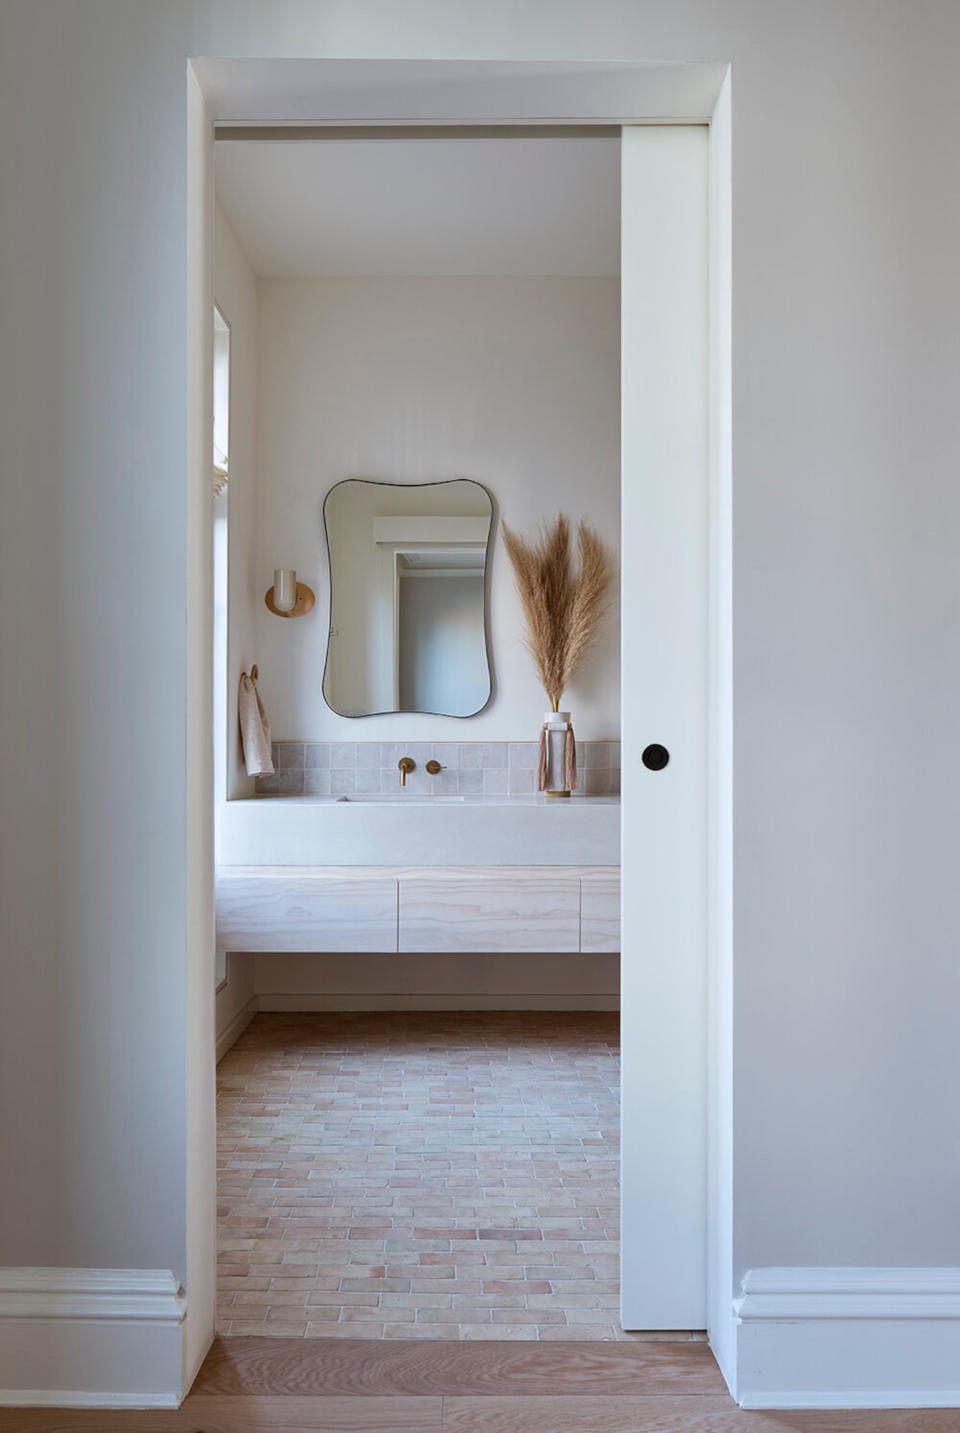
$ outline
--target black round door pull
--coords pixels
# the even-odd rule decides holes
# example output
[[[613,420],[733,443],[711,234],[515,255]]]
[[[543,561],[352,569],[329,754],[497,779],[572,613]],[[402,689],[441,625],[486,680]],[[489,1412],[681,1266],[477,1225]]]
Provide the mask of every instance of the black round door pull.
[[[650,744],[643,750],[642,759],[644,766],[653,771],[662,770],[668,763],[670,759],[669,751],[661,744]]]

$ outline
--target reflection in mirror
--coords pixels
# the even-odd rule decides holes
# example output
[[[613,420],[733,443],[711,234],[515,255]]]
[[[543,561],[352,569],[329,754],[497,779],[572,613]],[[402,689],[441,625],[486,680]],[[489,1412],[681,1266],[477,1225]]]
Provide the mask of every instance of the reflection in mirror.
[[[399,711],[464,716],[476,714],[489,700],[491,688],[484,623],[486,558],[492,518],[492,501],[482,485],[466,479],[410,485],[347,479],[332,488],[323,505],[331,575],[330,629],[323,685],[324,700],[340,715],[352,717]]]

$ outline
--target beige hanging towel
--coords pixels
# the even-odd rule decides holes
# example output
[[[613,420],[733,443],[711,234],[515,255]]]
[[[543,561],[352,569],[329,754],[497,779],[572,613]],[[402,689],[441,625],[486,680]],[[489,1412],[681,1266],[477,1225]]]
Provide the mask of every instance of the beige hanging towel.
[[[249,776],[268,775],[274,772],[271,751],[270,725],[253,676],[245,672],[241,676],[239,685],[238,704],[240,732],[246,771]]]

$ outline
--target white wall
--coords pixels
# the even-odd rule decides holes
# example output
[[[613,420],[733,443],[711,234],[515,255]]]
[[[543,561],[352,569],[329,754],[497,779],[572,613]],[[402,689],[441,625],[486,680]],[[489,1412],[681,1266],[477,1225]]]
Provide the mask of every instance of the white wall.
[[[258,279],[258,398],[257,643],[262,691],[277,740],[520,739],[536,733],[545,703],[522,638],[522,624],[511,570],[499,537],[494,542],[489,580],[494,696],[481,715],[468,721],[406,714],[353,720],[332,713],[321,697],[328,617],[329,588],[321,508],[328,489],[350,476],[408,482],[470,477],[488,486],[504,520],[528,533],[560,510],[590,518],[615,551],[619,548],[619,284],[614,278]],[[616,611],[610,610],[597,648],[567,695],[579,737],[608,740],[619,736],[619,666]],[[317,594],[317,605],[308,616],[290,622],[271,616],[261,601],[276,566],[293,566]]]
[[[222,209],[217,205],[215,216],[214,291],[217,305],[231,326],[231,388],[229,478],[227,491],[229,536],[229,614],[224,763],[226,791],[231,798],[253,794],[253,780],[245,775],[237,716],[237,694],[240,675],[256,662],[254,635],[258,595],[253,551],[255,527],[257,298],[255,277]]]
[[[895,1],[607,0],[536,3],[363,0],[280,0],[263,11],[192,0],[133,6],[126,0],[9,0],[0,10],[0,282],[3,348],[0,390],[2,701],[2,887],[4,979],[0,1065],[6,1157],[0,1256],[8,1262],[183,1269],[185,1242],[185,358],[185,59],[189,54],[357,54],[570,59],[730,59],[733,63],[734,313],[735,958],[734,1179],[736,1264],[956,1264],[960,1153],[952,1137],[960,1061],[956,1032],[960,906],[953,856],[960,800],[955,749],[960,714],[956,374],[960,365],[960,177],[953,137],[960,10],[940,0]],[[102,582],[105,552],[125,594]]]
[[[186,476],[186,99],[182,11],[161,16],[125,6],[41,7],[13,4],[0,8],[0,293],[0,470],[3,486],[0,563],[3,687],[0,715],[3,988],[0,1003],[0,1110],[7,1170],[1,1193],[0,1264],[186,1269]],[[116,83],[120,64],[131,64],[127,84]]]

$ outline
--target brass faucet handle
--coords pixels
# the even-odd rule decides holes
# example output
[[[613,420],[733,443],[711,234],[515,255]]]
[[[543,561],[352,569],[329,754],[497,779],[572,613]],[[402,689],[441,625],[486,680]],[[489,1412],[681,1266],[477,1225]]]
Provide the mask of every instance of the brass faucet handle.
[[[415,769],[415,763],[413,759],[408,756],[404,756],[399,759],[397,766],[401,774],[400,781],[401,787],[405,787],[407,775]]]
[[[440,762],[434,759],[430,759],[426,764],[425,769],[431,775],[438,775],[443,768]]]

